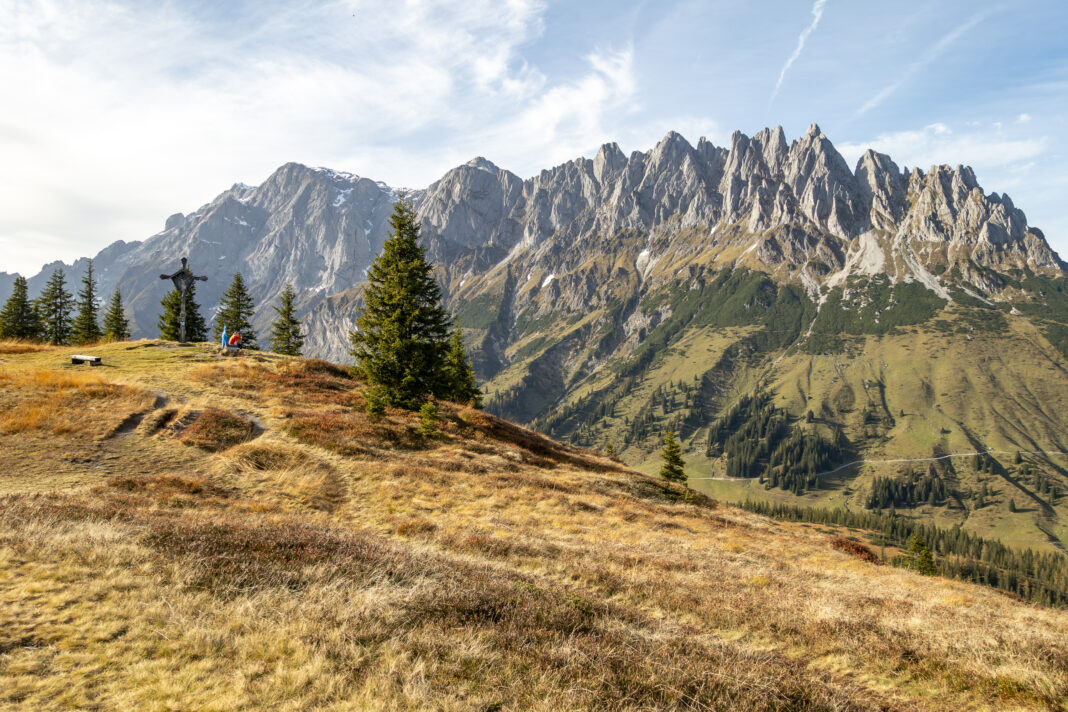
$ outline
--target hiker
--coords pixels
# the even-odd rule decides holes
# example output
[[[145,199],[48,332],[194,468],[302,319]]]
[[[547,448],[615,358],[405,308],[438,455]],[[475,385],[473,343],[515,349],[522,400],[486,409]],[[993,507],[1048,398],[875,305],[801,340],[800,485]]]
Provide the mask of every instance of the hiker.
[[[240,331],[235,331],[233,335],[231,335],[228,341],[228,346],[233,348],[240,349],[241,345],[241,339],[242,339]]]

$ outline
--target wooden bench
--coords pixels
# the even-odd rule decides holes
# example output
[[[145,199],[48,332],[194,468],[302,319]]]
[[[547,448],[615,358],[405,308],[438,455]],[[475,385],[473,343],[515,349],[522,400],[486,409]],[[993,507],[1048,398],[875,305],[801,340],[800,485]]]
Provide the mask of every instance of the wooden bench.
[[[71,364],[78,364],[87,363],[93,366],[98,366],[103,364],[100,356],[78,355],[71,355]]]

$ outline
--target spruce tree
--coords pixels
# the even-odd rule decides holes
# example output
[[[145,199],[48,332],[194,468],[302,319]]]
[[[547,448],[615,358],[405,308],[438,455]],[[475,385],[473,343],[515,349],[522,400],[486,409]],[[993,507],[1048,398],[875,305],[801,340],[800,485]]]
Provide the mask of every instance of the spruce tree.
[[[0,313],[0,338],[7,339],[33,340],[39,338],[41,329],[36,308],[28,296],[28,289],[27,280],[20,275],[15,278],[12,293]]]
[[[270,341],[272,351],[283,355],[300,356],[304,338],[301,332],[301,322],[296,318],[294,303],[295,293],[291,284],[286,284],[280,298],[280,307],[274,307],[278,317],[272,326]]]
[[[71,338],[72,342],[76,344],[92,343],[100,340],[102,333],[98,321],[99,305],[97,304],[96,283],[93,274],[92,260],[90,259],[87,264],[86,272],[82,282],[82,287],[78,294],[77,313],[72,323]]]
[[[686,481],[687,477],[684,471],[684,464],[681,454],[679,445],[671,431],[667,431],[664,435],[663,440],[663,449],[661,455],[664,461],[660,471],[661,477],[668,480],[682,482]]]
[[[59,345],[68,343],[71,331],[72,295],[64,289],[66,285],[64,271],[58,267],[50,277],[44,290],[36,302],[36,307],[41,323],[41,331],[43,339],[50,344]]]
[[[119,289],[116,288],[110,300],[103,317],[103,326],[104,336],[110,340],[119,341],[128,339],[130,335],[129,328],[129,322],[126,316]]]
[[[158,326],[161,339],[175,341],[179,339],[179,322],[181,302],[180,292],[176,289],[172,289],[164,297],[161,303],[163,311],[158,320]],[[205,322],[195,301],[195,284],[191,284],[186,294],[185,304],[186,308],[186,337],[189,342],[205,341],[207,337],[207,331]]]
[[[440,290],[432,275],[433,268],[418,242],[419,223],[411,204],[403,197],[396,205],[390,220],[392,232],[369,270],[364,293],[365,308],[356,321],[356,329],[350,333],[351,352],[376,397],[392,405],[412,410],[419,408],[428,395],[448,398],[449,382],[445,366],[448,347],[449,316],[442,306]]]
[[[256,337],[250,322],[254,312],[254,304],[247,292],[241,273],[236,273],[229,287],[223,296],[214,321],[213,338],[218,341],[225,327],[229,335],[240,332],[242,337],[241,344],[242,348],[251,349],[257,349]]]
[[[924,540],[914,533],[908,541],[907,552],[907,566],[912,569],[923,575],[933,575],[937,574],[937,568],[934,563],[933,556]]]
[[[455,402],[469,404],[475,408],[482,408],[483,394],[477,385],[474,370],[464,348],[460,326],[456,324],[452,332],[445,364],[449,386],[449,394],[445,397]]]

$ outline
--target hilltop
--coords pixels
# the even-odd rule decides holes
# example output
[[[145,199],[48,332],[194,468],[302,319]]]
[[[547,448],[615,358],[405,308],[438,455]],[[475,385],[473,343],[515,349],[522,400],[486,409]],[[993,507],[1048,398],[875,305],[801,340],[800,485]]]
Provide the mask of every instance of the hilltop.
[[[6,344],[0,360],[0,701],[15,709],[417,709],[496,710],[650,709],[1063,709],[1068,693],[1068,612],[1026,603],[994,590],[872,563],[872,537],[858,529],[775,522],[642,474],[600,454],[558,442],[482,412],[442,403],[438,435],[419,435],[418,415],[389,409],[381,419],[365,415],[361,384],[339,365],[251,352],[237,359],[218,358],[209,344],[180,349],[166,342],[140,341],[100,346],[103,367],[69,366],[70,349]]]

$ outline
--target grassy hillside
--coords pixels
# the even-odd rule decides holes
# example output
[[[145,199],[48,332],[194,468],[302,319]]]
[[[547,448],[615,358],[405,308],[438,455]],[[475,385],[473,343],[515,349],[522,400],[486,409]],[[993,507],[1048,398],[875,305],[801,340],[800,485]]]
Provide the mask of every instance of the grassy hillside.
[[[7,709],[535,710],[628,709],[862,710],[1068,710],[1068,612],[1024,603],[990,589],[865,562],[865,533],[826,526],[774,522],[651,478],[588,451],[566,446],[480,412],[442,404],[438,435],[420,436],[417,416],[393,410],[377,420],[364,414],[361,384],[330,363],[257,354],[221,359],[206,345],[184,349],[156,341],[100,346],[103,367],[69,366],[69,349],[0,347],[0,707]]]

